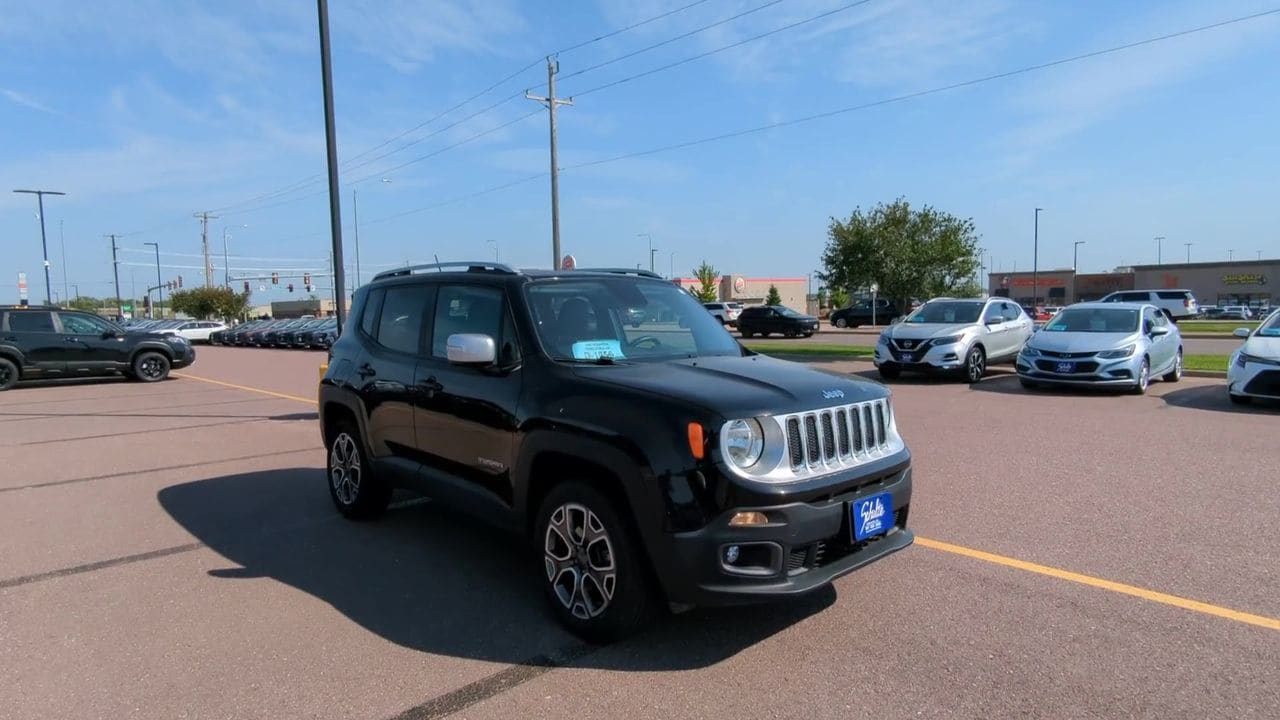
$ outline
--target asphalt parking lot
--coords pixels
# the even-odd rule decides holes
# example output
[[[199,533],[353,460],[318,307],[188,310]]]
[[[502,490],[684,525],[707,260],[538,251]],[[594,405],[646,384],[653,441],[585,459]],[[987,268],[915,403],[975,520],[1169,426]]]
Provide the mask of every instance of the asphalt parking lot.
[[[533,563],[516,541],[472,524],[429,502],[404,499],[375,524],[340,521],[327,498],[314,398],[320,353],[201,347],[196,365],[155,386],[113,381],[19,387],[0,398],[0,633],[0,717],[463,718],[786,718],[1019,717],[1274,718],[1280,703],[1280,493],[1276,493],[1280,409],[1230,406],[1220,380],[1189,378],[1175,385],[1156,383],[1147,397],[1024,391],[1010,374],[997,374],[976,385],[907,379],[894,385],[897,421],[916,458],[912,523],[918,544],[796,603],[683,613],[628,641],[605,648],[586,647],[558,628],[544,610]],[[821,363],[827,371],[870,373],[868,364]]]

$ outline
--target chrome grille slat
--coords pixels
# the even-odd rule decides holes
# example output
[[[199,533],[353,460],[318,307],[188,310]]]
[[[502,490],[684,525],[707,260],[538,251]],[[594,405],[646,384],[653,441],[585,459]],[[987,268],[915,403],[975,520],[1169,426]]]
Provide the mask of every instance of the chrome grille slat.
[[[779,418],[785,442],[784,462],[788,462],[792,472],[799,476],[815,475],[857,465],[883,456],[901,445],[896,435],[890,436],[892,424],[891,409],[887,400],[880,399],[843,406],[789,414]]]

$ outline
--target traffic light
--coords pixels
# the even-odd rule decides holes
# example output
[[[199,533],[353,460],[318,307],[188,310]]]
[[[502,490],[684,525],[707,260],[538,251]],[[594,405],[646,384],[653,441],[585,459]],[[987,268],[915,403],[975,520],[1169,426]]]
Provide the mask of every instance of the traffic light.
[[[311,276],[309,272],[305,272],[303,278],[304,282],[303,283],[304,285],[309,287],[311,284]]]
[[[279,285],[279,272],[273,272],[271,276],[271,281],[273,285]]]
[[[287,285],[287,289],[291,294],[294,290],[294,286],[291,282]]]
[[[178,276],[177,277],[177,285],[178,289],[183,287],[182,276],[180,275]]]
[[[245,280],[243,284],[244,293],[248,294],[250,291],[250,285],[249,281]]]

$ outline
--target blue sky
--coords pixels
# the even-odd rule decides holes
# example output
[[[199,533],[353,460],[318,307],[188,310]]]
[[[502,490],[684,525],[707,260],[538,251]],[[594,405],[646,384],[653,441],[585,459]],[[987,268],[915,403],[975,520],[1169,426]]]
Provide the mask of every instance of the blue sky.
[[[1040,267],[1070,267],[1072,243],[1081,239],[1081,271],[1156,260],[1155,236],[1165,236],[1164,258],[1212,259],[1280,256],[1276,190],[1280,185],[1280,16],[1276,15],[1077,63],[733,139],[587,167],[583,163],[920,91],[1271,9],[1267,2],[1020,2],[1016,0],[873,0],[817,21],[618,86],[584,94],[560,114],[562,239],[582,265],[631,266],[648,261],[646,232],[653,236],[659,271],[685,274],[702,258],[728,273],[799,276],[818,267],[829,217],[900,197],[974,219],[997,270],[1031,267],[1033,207],[1042,208]],[[0,302],[14,301],[17,271],[28,272],[33,300],[44,296],[35,199],[6,190],[41,186],[70,193],[46,203],[54,290],[62,294],[64,240],[67,278],[83,294],[111,294],[110,233],[121,233],[121,288],[155,280],[151,242],[161,243],[163,276],[199,279],[200,228],[192,212],[224,208],[209,226],[221,278],[222,231],[227,230],[233,271],[324,267],[329,249],[315,3],[308,0],[137,0],[115,3],[0,1]],[[359,189],[361,256],[364,273],[408,260],[493,257],[521,266],[550,265],[549,181],[542,177],[462,200],[468,195],[547,171],[546,113],[520,96],[452,127],[445,127],[526,88],[545,93],[544,55],[683,5],[693,0],[330,0],[339,153],[350,165],[416,143],[342,175],[348,265],[352,265],[352,190]],[[667,18],[560,55],[560,96],[572,95],[847,5],[849,0],[783,0],[741,18],[578,76],[577,71],[765,4],[766,0],[707,0]],[[364,152],[528,65],[522,74],[474,102],[366,156]]]

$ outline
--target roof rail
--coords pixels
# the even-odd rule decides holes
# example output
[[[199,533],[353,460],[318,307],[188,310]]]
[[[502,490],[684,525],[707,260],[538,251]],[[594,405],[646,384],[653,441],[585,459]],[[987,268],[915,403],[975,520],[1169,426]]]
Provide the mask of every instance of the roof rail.
[[[654,272],[640,269],[624,268],[577,268],[577,270],[585,272],[595,272],[630,275],[635,275],[643,277],[662,279],[660,275]]]
[[[413,265],[381,272],[375,275],[373,279],[377,280],[385,278],[410,275],[414,273],[432,270],[442,272],[450,268],[463,268],[469,272],[492,272],[506,274],[519,274],[518,271],[504,264],[487,261],[458,261],[450,262]]]

